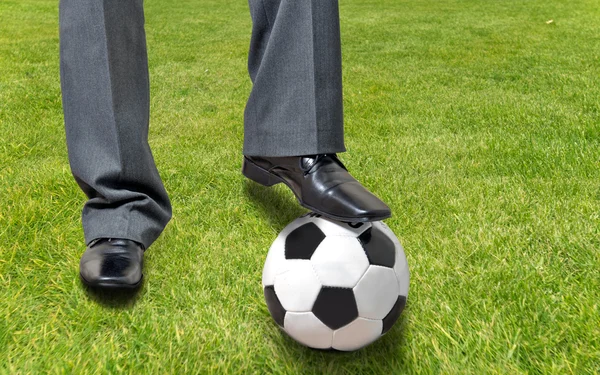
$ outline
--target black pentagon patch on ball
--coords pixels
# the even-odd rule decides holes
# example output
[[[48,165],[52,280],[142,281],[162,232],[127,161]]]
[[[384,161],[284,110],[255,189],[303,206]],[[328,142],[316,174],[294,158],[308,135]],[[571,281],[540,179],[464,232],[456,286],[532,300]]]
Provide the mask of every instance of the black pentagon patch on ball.
[[[371,265],[376,265],[391,268],[395,265],[395,244],[379,229],[371,227],[359,236],[358,238],[364,249]]]
[[[404,309],[406,305],[406,296],[400,295],[396,302],[390,311],[387,315],[383,320],[383,325],[382,334],[384,334],[390,330],[401,314]]]
[[[315,316],[331,329],[336,330],[354,321],[358,316],[358,310],[353,290],[348,288],[323,287],[320,292],[316,300],[312,310]]]
[[[285,242],[285,255],[286,259],[310,259],[319,245],[325,238],[325,234],[320,230],[318,226],[313,223],[307,223],[295,229],[290,233],[288,235]]]
[[[266,286],[264,289],[264,294],[267,306],[270,313],[277,324],[283,328],[286,311],[280,302],[276,294],[273,286]]]

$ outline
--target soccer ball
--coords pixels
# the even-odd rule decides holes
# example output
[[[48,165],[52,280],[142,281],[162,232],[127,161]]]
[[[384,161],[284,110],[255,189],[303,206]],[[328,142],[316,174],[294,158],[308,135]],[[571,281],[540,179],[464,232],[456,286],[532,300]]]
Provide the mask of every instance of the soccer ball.
[[[274,320],[287,334],[300,343],[312,348],[351,351],[367,346],[389,331],[405,307],[409,285],[409,269],[403,249],[397,238],[384,222],[347,223],[331,220],[314,213],[309,213],[295,220],[283,229],[270,248],[264,265],[262,281],[267,307]]]

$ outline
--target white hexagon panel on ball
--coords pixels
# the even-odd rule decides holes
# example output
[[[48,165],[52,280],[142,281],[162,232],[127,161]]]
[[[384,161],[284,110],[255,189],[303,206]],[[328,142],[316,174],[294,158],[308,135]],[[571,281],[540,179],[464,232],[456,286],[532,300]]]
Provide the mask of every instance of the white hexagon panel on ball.
[[[284,330],[294,339],[302,344],[313,348],[322,349],[330,349],[332,344],[333,331],[324,324],[311,312],[299,313],[287,312],[284,321]]]
[[[341,236],[327,236],[320,244],[310,260],[322,285],[327,286],[353,288],[369,267],[369,262],[364,250],[359,242],[356,238]]]
[[[354,292],[360,317],[371,319],[382,319],[386,317],[398,299],[399,293],[399,287],[395,272],[392,268],[371,265],[363,277],[354,288]]]
[[[301,312],[311,311],[315,301],[321,289],[321,284],[309,260],[286,260],[287,264],[286,271],[280,273],[275,277],[274,286],[275,292],[286,311]]]

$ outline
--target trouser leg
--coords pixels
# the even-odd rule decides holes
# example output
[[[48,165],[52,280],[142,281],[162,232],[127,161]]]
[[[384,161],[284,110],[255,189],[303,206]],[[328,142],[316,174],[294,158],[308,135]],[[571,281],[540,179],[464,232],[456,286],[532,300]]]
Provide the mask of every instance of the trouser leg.
[[[142,0],[60,0],[60,73],[67,143],[71,169],[76,181],[89,199],[84,205],[82,219],[86,243],[101,237],[125,238],[140,242],[147,248],[156,240],[171,218],[171,206],[158,172],[148,142],[149,110],[149,83]]]
[[[245,111],[244,154],[250,156],[290,156],[340,152],[345,151],[343,134],[342,80],[338,0],[249,0],[253,26],[248,66],[253,86]]]

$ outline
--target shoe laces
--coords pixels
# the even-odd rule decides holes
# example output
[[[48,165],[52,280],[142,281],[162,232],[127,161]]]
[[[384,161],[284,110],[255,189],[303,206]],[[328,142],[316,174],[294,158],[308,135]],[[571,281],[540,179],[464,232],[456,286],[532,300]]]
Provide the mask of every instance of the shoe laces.
[[[333,160],[344,169],[347,170],[343,163],[339,159],[336,153],[324,153],[326,154],[321,154],[305,156],[301,158],[301,166],[304,172],[304,176],[309,175],[312,171],[316,169],[323,159],[328,158]],[[312,162],[305,166],[303,161],[306,159],[312,159]]]

